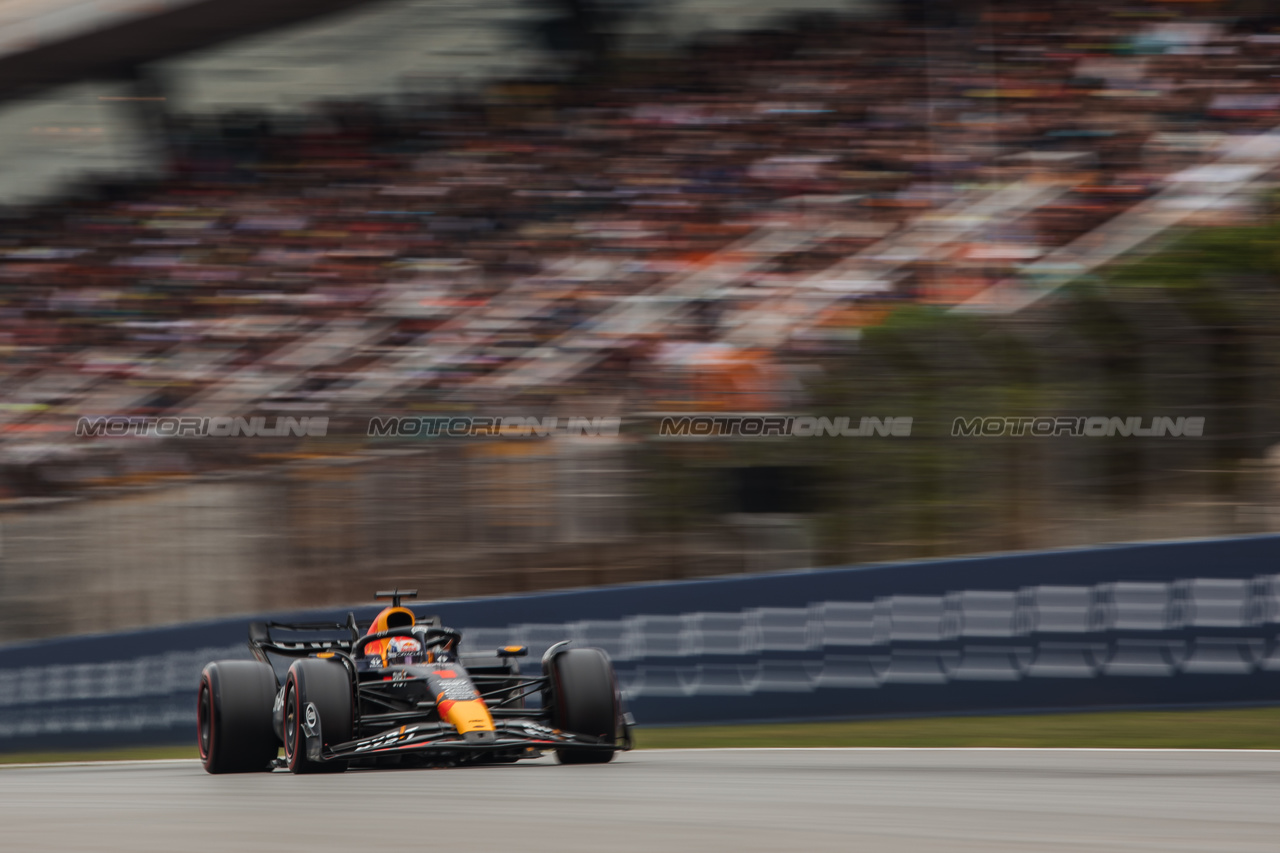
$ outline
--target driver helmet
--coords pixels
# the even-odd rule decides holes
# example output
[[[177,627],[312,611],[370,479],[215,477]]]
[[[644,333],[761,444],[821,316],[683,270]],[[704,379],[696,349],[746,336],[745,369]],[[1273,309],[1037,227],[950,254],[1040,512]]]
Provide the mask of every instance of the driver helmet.
[[[421,644],[417,639],[405,637],[394,637],[389,640],[385,653],[386,663],[390,665],[404,665],[424,662],[425,658]]]

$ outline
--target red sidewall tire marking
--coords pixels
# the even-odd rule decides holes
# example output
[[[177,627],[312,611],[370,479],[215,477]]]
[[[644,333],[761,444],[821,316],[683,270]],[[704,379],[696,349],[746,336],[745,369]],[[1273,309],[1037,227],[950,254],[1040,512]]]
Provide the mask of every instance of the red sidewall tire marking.
[[[300,723],[301,719],[300,708],[298,702],[300,693],[295,676],[291,672],[288,677],[286,688],[286,704],[292,702],[294,709],[293,734],[293,749],[289,750],[289,737],[287,713],[285,723],[286,729],[284,733],[286,754],[288,766],[291,771],[295,770],[297,766],[300,743],[302,735]]]
[[[300,681],[295,674],[291,672],[288,679],[292,681],[293,690],[292,697],[295,715],[294,724],[294,748],[292,754],[289,754],[288,747],[287,732],[286,735],[285,746],[289,769],[294,772],[305,760],[301,754],[305,751],[304,734],[302,729],[303,711],[301,703],[301,692]]]

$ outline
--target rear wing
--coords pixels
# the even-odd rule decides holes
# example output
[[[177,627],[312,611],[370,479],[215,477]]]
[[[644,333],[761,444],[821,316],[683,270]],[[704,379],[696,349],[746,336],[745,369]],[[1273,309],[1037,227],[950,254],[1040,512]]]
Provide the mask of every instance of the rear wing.
[[[279,622],[271,621],[250,623],[248,645],[255,658],[268,663],[267,653],[294,658],[303,658],[320,652],[336,650],[350,654],[355,643],[363,636],[357,625],[353,612],[348,612],[346,622]],[[441,628],[441,619],[437,616],[415,617],[416,624],[431,628]],[[273,632],[291,635],[286,638],[276,636]]]
[[[328,650],[350,651],[352,645],[360,635],[353,613],[349,612],[345,623],[331,622],[250,622],[248,645],[255,658],[267,662],[266,653],[272,653],[287,657],[300,658]],[[279,633],[288,634],[287,638],[279,637]],[[305,636],[311,633],[315,638]]]

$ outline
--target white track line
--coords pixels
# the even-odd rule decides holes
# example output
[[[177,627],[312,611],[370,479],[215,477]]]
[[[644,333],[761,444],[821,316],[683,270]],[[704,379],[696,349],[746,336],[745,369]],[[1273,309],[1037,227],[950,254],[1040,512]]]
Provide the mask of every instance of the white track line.
[[[1280,750],[1248,748],[1176,748],[1118,747],[1108,748],[1086,747],[1075,748],[1065,747],[690,747],[677,748],[636,749],[636,753],[745,752],[769,752],[782,751],[805,752],[986,752],[1111,753],[1230,754],[1280,754]],[[199,764],[199,758],[185,759],[148,759],[0,764],[0,771],[8,769],[73,767],[101,767],[170,764]]]
[[[1068,747],[691,747],[687,748],[670,748],[638,749],[634,752],[650,753],[724,751],[736,751],[756,752],[789,751],[805,752],[814,751],[861,752],[1034,752],[1079,753],[1089,752],[1108,753],[1238,753],[1280,754],[1280,749],[1234,748],[1181,748],[1115,747],[1111,748],[1085,747],[1074,748]]]
[[[63,767],[82,767],[146,765],[165,764],[198,764],[200,760],[196,758],[189,759],[138,759],[94,761],[90,760],[55,762],[39,762],[0,764],[0,771],[11,769]]]

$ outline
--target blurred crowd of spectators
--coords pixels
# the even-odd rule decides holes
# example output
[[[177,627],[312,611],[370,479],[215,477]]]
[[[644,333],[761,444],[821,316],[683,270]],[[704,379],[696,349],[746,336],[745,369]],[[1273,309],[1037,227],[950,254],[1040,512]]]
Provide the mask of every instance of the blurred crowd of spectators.
[[[78,416],[179,411],[209,388],[244,376],[254,365],[284,378],[251,404],[327,405],[364,374],[411,369],[400,390],[455,392],[627,298],[653,293],[672,277],[704,267],[765,227],[808,234],[734,283],[698,300],[659,332],[619,342],[584,382],[634,383],[659,399],[670,390],[643,378],[719,347],[735,312],[785,295],[789,285],[976,188],[1027,178],[1068,180],[1072,190],[1027,216],[985,229],[943,259],[909,268],[889,293],[851,295],[826,312],[803,337],[806,345],[847,346],[848,331],[884,316],[875,306],[902,300],[959,302],[1154,193],[1171,173],[1211,159],[1231,137],[1280,125],[1280,29],[1197,17],[1205,3],[1119,5],[1085,0],[997,5],[957,27],[831,18],[784,30],[750,33],[700,44],[684,55],[622,60],[606,72],[574,82],[508,81],[450,103],[324,105],[307,117],[166,118],[171,176],[12,214],[0,239],[0,377],[5,389],[0,424],[8,443],[68,435]],[[322,358],[271,358],[308,336],[343,327],[357,330]],[[396,369],[402,354],[429,344],[451,344],[448,358]],[[830,230],[841,223],[879,226]]]

